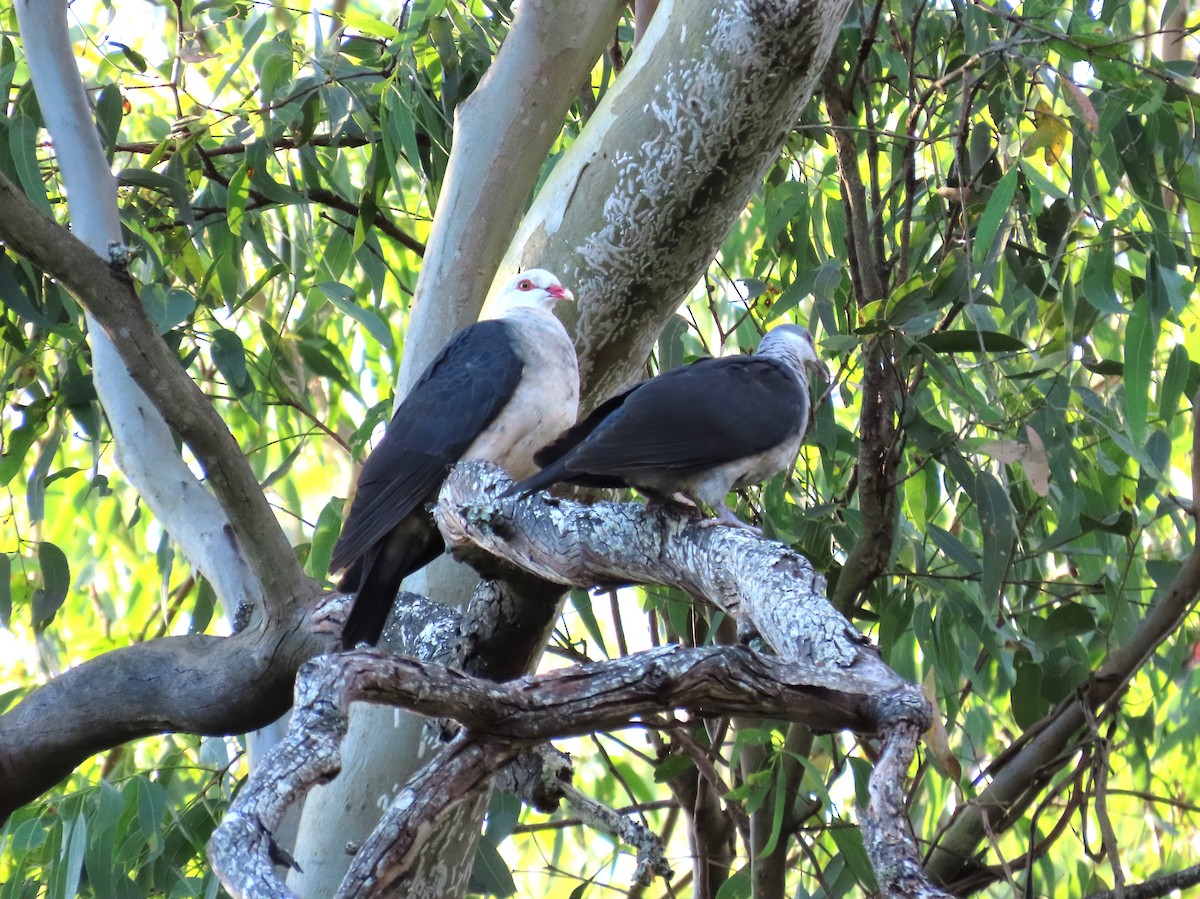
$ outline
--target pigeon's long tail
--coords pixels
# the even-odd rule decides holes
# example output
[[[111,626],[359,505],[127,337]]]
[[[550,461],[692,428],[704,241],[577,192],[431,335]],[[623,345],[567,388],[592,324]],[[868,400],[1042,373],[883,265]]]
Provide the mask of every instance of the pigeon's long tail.
[[[342,634],[342,646],[348,649],[362,643],[372,646],[376,645],[382,634],[402,581],[409,574],[425,566],[444,551],[444,543],[437,528],[428,514],[421,510],[404,519],[371,551],[349,567],[339,583],[339,590],[356,594]]]
[[[515,495],[527,495],[549,487],[563,479],[566,474],[559,465],[552,465],[539,471],[527,478],[514,484],[501,494],[500,499]]]

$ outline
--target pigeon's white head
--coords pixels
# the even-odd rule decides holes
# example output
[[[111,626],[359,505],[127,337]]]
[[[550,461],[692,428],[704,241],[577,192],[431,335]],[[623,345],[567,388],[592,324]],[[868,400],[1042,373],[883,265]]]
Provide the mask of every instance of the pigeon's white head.
[[[488,305],[489,317],[501,317],[515,309],[534,308],[549,311],[561,300],[574,300],[573,294],[563,286],[556,276],[542,269],[530,269],[513,277]]]
[[[764,336],[755,354],[778,359],[791,367],[807,381],[807,373],[814,370],[822,371],[828,375],[828,369],[818,356],[811,333],[800,325],[786,324],[775,327]]]

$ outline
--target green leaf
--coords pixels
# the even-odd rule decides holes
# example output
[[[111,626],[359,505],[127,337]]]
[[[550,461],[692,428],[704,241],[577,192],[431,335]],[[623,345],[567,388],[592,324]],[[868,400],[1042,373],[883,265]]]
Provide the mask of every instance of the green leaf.
[[[220,96],[233,78],[237,75],[263,33],[267,24],[268,18],[264,13],[255,18],[246,29],[242,36],[242,52],[239,56],[226,71],[222,78],[211,92],[211,96],[216,97]]]
[[[751,870],[749,864],[734,872],[721,886],[716,893],[716,899],[750,899],[752,892]]]
[[[981,589],[981,601],[983,609],[994,609],[999,607],[999,600],[1015,539],[1012,509],[1006,492],[1001,484],[990,472],[980,471],[977,477],[975,488],[975,496],[983,543],[983,551]]]
[[[26,497],[28,514],[31,522],[41,522],[45,516],[45,489],[48,482],[50,468],[61,445],[64,432],[63,417],[58,415],[48,437],[43,443],[40,451],[28,475]]]
[[[981,573],[981,568],[975,557],[960,540],[949,532],[935,524],[929,522],[926,532],[936,545],[943,555],[953,561],[968,574],[973,575]]]
[[[866,852],[860,829],[856,827],[837,826],[836,821],[829,831],[839,851],[840,856],[866,893],[874,893],[877,888],[873,869]]]
[[[9,141],[8,149],[21,187],[30,201],[49,217],[53,217],[53,210],[47,194],[45,183],[37,156],[36,140],[38,128],[36,122],[28,115],[21,114],[15,116],[10,120],[8,129]]]
[[[79,893],[79,880],[83,873],[83,862],[84,854],[88,848],[88,822],[82,814],[78,814],[62,836],[65,851],[62,861],[66,877],[65,885],[62,894],[66,897],[77,897]],[[66,834],[70,832],[70,840]]]
[[[159,335],[164,335],[186,320],[195,312],[196,300],[192,294],[182,288],[174,287],[169,288],[157,283],[148,283],[141,289],[140,297],[147,315]]]
[[[255,297],[266,288],[268,284],[278,277],[291,274],[288,266],[282,263],[275,263],[263,272],[256,280],[232,305],[227,303],[227,307],[231,313],[235,311]]]
[[[31,446],[49,427],[48,415],[50,407],[49,399],[42,399],[21,410],[24,416],[23,423],[10,433],[4,442],[5,451],[0,458],[0,486],[7,485],[20,469]]]
[[[119,183],[152,190],[166,195],[182,216],[187,217],[191,211],[191,203],[187,186],[177,178],[154,171],[132,167],[121,170],[118,176]]]
[[[34,595],[32,610],[32,621],[35,629],[41,630],[50,623],[68,595],[71,579],[69,563],[63,550],[53,543],[44,540],[38,547],[38,556],[42,579],[42,586]]]
[[[594,611],[593,596],[588,590],[577,588],[571,590],[568,595],[568,600],[575,614],[583,625],[588,635],[594,642],[602,654],[606,657],[610,657],[610,653],[606,646],[603,630],[600,626]]]
[[[505,899],[516,894],[517,889],[508,865],[500,854],[496,846],[486,835],[481,836],[478,842],[471,873],[471,892],[479,892]]]
[[[243,392],[251,386],[247,369],[245,349],[239,336],[232,331],[221,329],[214,334],[210,351],[212,361],[236,395]]]
[[[655,783],[668,783],[683,773],[695,769],[695,761],[690,755],[683,753],[669,754],[655,766],[653,778]]]
[[[1042,667],[1034,662],[1028,653],[1021,653],[1015,661],[1016,678],[1010,693],[1010,703],[1014,719],[1022,727],[1028,727],[1042,718],[1049,710],[1050,705],[1042,693],[1043,673]]]
[[[322,509],[318,516],[317,523],[313,533],[311,550],[305,567],[308,575],[321,580],[326,577],[333,547],[341,530],[343,501],[332,497]]]
[[[163,851],[163,829],[162,825],[168,803],[168,799],[165,789],[159,784],[141,776],[137,780],[137,826],[149,850],[151,858],[157,858]]]
[[[348,288],[336,282],[326,281],[317,286],[333,305],[363,326],[379,344],[381,348],[388,351],[392,350],[394,345],[390,329],[374,310],[364,308],[353,302],[354,292]]]
[[[1010,353],[1015,352],[1028,352],[1027,348],[1021,340],[1011,335],[992,331],[954,330],[932,333],[917,341],[935,352],[948,354],[990,352]]]
[[[518,824],[523,803],[519,798],[503,790],[495,789],[492,793],[486,817],[486,834],[493,843],[498,844],[511,836]]]
[[[204,633],[211,621],[216,604],[216,597],[214,589],[208,579],[203,577],[199,579],[196,594],[196,600],[191,613],[188,628],[188,634],[200,634]]]
[[[1111,223],[1106,223],[1102,229],[1100,238],[1096,240],[1087,256],[1079,292],[1088,303],[1101,313],[1112,315],[1123,314],[1129,311],[1118,300],[1114,290],[1114,276],[1115,266],[1113,246],[1109,234],[1111,230]]]
[[[1165,427],[1169,427],[1175,416],[1189,376],[1191,372],[1191,361],[1187,350],[1181,342],[1172,348],[1160,386],[1158,400],[1158,410]]]
[[[96,101],[95,110],[97,126],[100,133],[106,158],[111,161],[114,147],[120,135],[120,128],[123,117],[125,100],[118,85],[110,84],[102,88]]]
[[[392,25],[375,17],[349,10],[343,13],[345,23],[351,28],[364,34],[390,41],[395,40],[400,37],[400,32]]]
[[[138,52],[131,47],[123,43],[110,39],[106,43],[119,49],[128,62],[140,73],[144,73],[148,70],[148,65],[145,58]]]
[[[777,765],[775,783],[772,795],[773,800],[771,832],[761,851],[762,856],[770,856],[774,851],[782,832],[782,828],[785,811],[791,800],[787,786],[787,776],[783,765]]]
[[[230,232],[236,237],[242,237],[242,223],[249,196],[249,174],[246,164],[243,163],[230,179],[226,196],[227,216],[227,224]]]
[[[1149,302],[1144,299],[1136,303],[1126,323],[1124,365],[1124,400],[1127,431],[1134,446],[1139,447],[1143,445],[1148,421],[1148,408],[1153,354],[1157,337],[1158,323],[1151,320]]]
[[[1016,191],[1018,167],[1014,164],[995,186],[975,230],[972,248],[972,260],[974,269],[979,270],[983,268],[991,249],[993,241],[1005,216],[1009,212]]]
[[[677,367],[684,363],[685,352],[684,337],[689,332],[689,326],[681,315],[672,315],[667,321],[657,342],[658,362],[658,369],[661,373]]]

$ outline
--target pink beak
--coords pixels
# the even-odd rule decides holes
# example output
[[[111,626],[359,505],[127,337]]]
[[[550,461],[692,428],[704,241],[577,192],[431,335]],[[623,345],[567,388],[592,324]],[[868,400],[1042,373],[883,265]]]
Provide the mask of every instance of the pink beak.
[[[564,301],[573,301],[575,298],[571,291],[561,285],[554,285],[546,289],[550,296],[557,300]]]

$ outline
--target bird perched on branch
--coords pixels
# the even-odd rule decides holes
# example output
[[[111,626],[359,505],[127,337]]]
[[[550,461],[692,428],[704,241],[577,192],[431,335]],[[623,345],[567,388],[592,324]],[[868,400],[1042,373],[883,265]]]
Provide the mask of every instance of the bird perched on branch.
[[[344,570],[338,589],[357,594],[343,630],[343,645],[349,648],[361,643],[377,643],[403,577],[431,562],[445,547],[429,510],[451,466],[461,460],[488,460],[503,466],[519,478],[536,470],[532,457],[536,449],[576,420],[580,382],[575,351],[567,332],[551,310],[559,301],[575,299],[552,273],[531,269],[515,277],[497,299],[494,318],[480,321],[458,332],[429,365],[395,412],[382,439],[365,461],[349,511],[331,557],[330,573]]]
[[[654,499],[707,505],[717,512],[716,523],[758,531],[738,518],[724,502],[729,490],[762,481],[794,462],[810,419],[809,372],[826,369],[817,356],[810,332],[796,325],[782,325],[767,333],[755,354],[705,359],[651,378],[612,398],[533,456],[544,469],[513,486],[503,495],[526,494],[561,482],[590,487],[632,487]]]

